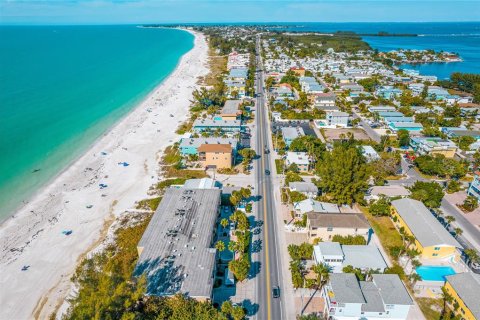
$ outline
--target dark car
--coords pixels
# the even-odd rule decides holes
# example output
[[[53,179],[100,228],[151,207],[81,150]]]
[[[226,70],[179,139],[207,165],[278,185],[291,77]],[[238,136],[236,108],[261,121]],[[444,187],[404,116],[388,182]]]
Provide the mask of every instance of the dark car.
[[[265,174],[267,175],[270,175],[270,170],[265,170]]]
[[[264,151],[265,154],[269,154],[270,152],[268,148],[265,148]]]
[[[280,296],[280,288],[278,286],[274,286],[272,289],[272,292],[273,298],[279,298]]]

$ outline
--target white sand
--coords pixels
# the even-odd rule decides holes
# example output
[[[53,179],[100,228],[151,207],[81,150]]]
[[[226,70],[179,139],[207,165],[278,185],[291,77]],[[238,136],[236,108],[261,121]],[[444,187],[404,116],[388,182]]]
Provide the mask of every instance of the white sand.
[[[157,181],[159,152],[179,139],[175,131],[179,124],[187,119],[190,100],[198,78],[208,73],[208,48],[203,34],[195,34],[195,47],[183,56],[176,70],[126,117],[94,144],[92,148],[48,185],[25,206],[0,226],[0,319],[17,319],[46,318],[64,299],[71,287],[70,278],[83,254],[94,248],[99,241],[105,222],[134,207],[134,202],[147,197],[148,188]],[[74,230],[70,236],[64,236],[62,230]],[[117,164],[125,161],[130,164],[127,168]],[[29,271],[20,271],[25,264],[30,266]],[[107,188],[100,190],[99,183],[108,184]],[[94,205],[90,210],[86,205]]]

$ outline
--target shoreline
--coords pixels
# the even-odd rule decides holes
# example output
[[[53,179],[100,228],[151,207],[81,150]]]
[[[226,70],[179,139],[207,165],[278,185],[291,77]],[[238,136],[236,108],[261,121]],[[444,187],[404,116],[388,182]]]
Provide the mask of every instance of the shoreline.
[[[0,217],[0,233],[5,223],[16,216],[17,214],[32,202],[39,196],[41,196],[45,189],[52,184],[64,174],[73,165],[85,156],[85,154],[96,146],[101,140],[107,136],[123,121],[132,113],[154,95],[154,94],[163,84],[166,81],[176,72],[181,63],[184,56],[194,49],[194,47],[181,56],[171,73],[169,74],[162,80],[150,91],[142,98],[139,98],[137,102],[133,103],[131,109],[118,119],[110,126],[104,130],[104,132],[88,145],[84,147],[84,151],[80,153],[70,161],[60,170],[50,178],[45,181],[37,190],[32,192],[29,196],[13,208],[12,214],[4,217]],[[188,29],[176,28],[175,29],[190,33],[195,37],[195,33]]]
[[[2,278],[0,282],[3,289],[0,295],[4,307],[0,313],[0,318],[47,318],[71,286],[70,277],[77,265],[77,259],[99,240],[100,232],[105,221],[112,213],[115,218],[131,208],[135,202],[147,197],[148,188],[158,180],[157,176],[159,153],[176,138],[175,130],[187,117],[192,93],[197,85],[198,77],[207,74],[208,47],[203,34],[181,29],[194,35],[194,47],[180,58],[175,69],[135,106],[89,146],[86,151],[49,181],[12,215],[0,224],[0,238],[3,242],[0,260]],[[98,190],[100,182],[109,185],[105,190]],[[62,230],[73,230],[69,237],[62,234]],[[30,265],[29,271],[20,271],[23,265]],[[119,166],[120,162],[129,162],[129,167]],[[18,309],[19,300],[26,307]],[[87,205],[94,205],[88,210]]]

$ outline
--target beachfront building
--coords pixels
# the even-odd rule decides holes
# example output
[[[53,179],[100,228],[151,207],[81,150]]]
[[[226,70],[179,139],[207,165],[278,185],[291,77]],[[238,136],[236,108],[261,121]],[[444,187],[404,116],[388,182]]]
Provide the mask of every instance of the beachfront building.
[[[331,126],[348,127],[350,117],[348,113],[339,111],[337,112],[327,112],[326,117],[326,125]]]
[[[359,269],[363,272],[373,271],[383,273],[387,267],[387,265],[384,258],[377,247],[373,244],[367,245],[342,245],[337,242],[321,242],[314,246],[314,259],[316,264],[325,263],[331,268],[331,273],[342,273],[344,267],[351,266]]]
[[[202,145],[208,145],[208,144],[212,145],[217,144],[227,144],[231,145],[234,155],[236,154],[237,150],[237,139],[233,138],[206,137],[206,138],[201,137],[199,138],[182,138],[179,145],[179,150],[182,156],[194,155],[198,155],[198,148]]]
[[[445,290],[452,296],[453,300],[450,306],[455,313],[461,317],[461,319],[472,320],[480,319],[480,301],[479,297],[480,289],[480,275],[470,272],[460,273],[446,276]],[[459,306],[456,309],[455,306]]]
[[[226,100],[225,104],[220,113],[220,116],[222,120],[240,120],[242,112],[240,109],[241,100]]]
[[[370,230],[370,225],[362,214],[356,213],[338,213],[316,212],[307,212],[307,220],[308,238],[312,243],[316,238],[320,238],[323,241],[330,241],[334,235],[347,236],[353,236],[362,235],[367,241]]]
[[[238,98],[244,98],[246,94],[246,86],[245,82],[241,81],[229,80],[224,80],[228,97],[231,98],[237,99]]]
[[[215,224],[219,211],[221,189],[202,189],[168,188],[141,239],[137,247],[139,257],[134,274],[138,276],[145,274],[147,282],[147,295],[164,296],[171,296],[177,294],[183,294],[202,301],[210,300],[214,282],[216,249],[214,248],[215,234]]]
[[[303,194],[309,198],[313,198],[317,196],[319,191],[317,186],[311,182],[290,182],[289,185],[289,190],[292,191],[298,192]]]
[[[325,299],[325,306],[324,313],[327,319],[335,320],[382,319],[407,319],[410,308],[413,304],[413,300],[397,274],[372,274],[372,281],[359,281],[353,273],[331,273],[327,284],[322,290],[322,295]]]
[[[422,202],[407,198],[391,201],[392,209],[391,216],[395,226],[399,229],[402,228],[406,234],[415,238],[415,242],[412,246],[421,253],[421,257],[425,259],[439,259],[448,260],[453,259],[458,262],[460,256],[458,250],[461,246],[457,241],[440,223],[425,206]]]
[[[445,156],[447,158],[453,158],[457,150],[457,147],[455,143],[449,140],[436,137],[412,137],[410,140],[410,145],[414,151],[421,155],[429,154],[432,155],[440,154]]]
[[[285,157],[285,162],[287,166],[292,166],[290,165],[295,164],[297,167],[299,172],[309,172],[310,170],[310,160],[308,154],[305,152],[287,152],[286,159]]]
[[[231,144],[203,144],[198,147],[198,154],[200,163],[206,168],[211,168],[222,169],[231,168],[233,163],[233,150]]]
[[[288,148],[294,139],[305,135],[303,128],[299,126],[295,127],[289,126],[287,127],[282,127],[281,130],[284,142]]]
[[[209,118],[200,118],[195,120],[193,124],[193,130],[198,133],[206,131],[209,132],[213,132],[217,130],[224,132],[241,132],[241,120],[220,120]]]

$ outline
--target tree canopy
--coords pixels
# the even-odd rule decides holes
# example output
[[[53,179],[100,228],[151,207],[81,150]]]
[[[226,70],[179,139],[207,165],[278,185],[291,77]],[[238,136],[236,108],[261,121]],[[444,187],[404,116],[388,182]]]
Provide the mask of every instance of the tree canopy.
[[[428,207],[432,208],[436,208],[440,207],[444,194],[442,187],[438,183],[434,182],[429,182],[417,181],[410,189],[412,193],[411,198],[421,201]]]
[[[324,153],[322,161],[318,161],[316,172],[320,179],[317,183],[324,193],[326,193],[332,200],[338,204],[346,204],[351,205],[354,201],[358,201],[363,198],[364,193],[368,187],[367,181],[370,175],[370,169],[360,151],[356,146],[347,144],[335,144],[332,151]]]

